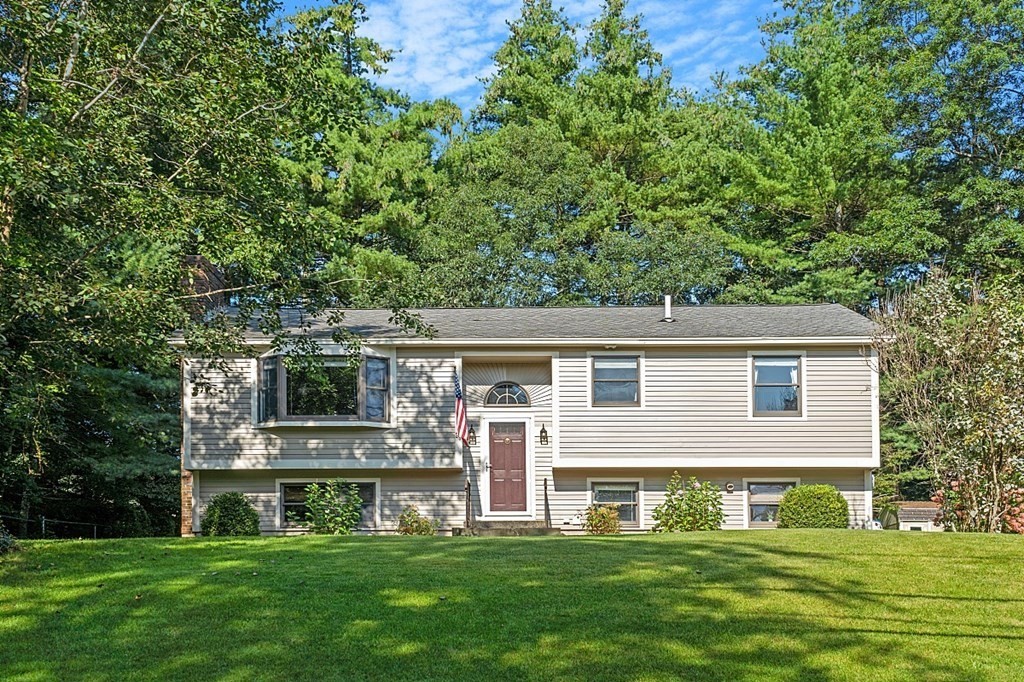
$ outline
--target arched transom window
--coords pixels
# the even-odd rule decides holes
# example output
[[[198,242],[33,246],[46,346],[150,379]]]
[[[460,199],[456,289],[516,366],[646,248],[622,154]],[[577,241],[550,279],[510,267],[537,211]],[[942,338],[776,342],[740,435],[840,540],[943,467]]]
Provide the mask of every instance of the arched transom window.
[[[510,382],[503,382],[495,385],[489,390],[485,398],[485,405],[524,406],[528,406],[530,402],[529,396],[525,390],[517,384]]]

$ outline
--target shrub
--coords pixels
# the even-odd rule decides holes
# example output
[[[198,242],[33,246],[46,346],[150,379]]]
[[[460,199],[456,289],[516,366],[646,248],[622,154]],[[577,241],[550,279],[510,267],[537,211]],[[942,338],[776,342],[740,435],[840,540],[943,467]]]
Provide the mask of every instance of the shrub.
[[[1007,511],[1003,516],[1003,532],[1010,533],[1024,534],[1024,488],[1016,487],[1005,492],[1004,495],[1006,500],[1005,505]]]
[[[620,533],[621,528],[618,509],[619,509],[619,504],[592,504],[587,508],[584,523],[584,528],[587,533],[596,535],[607,534],[616,534]]]
[[[8,554],[15,551],[19,548],[16,538],[7,530],[0,520],[0,555]]]
[[[306,489],[307,496],[306,501],[307,512],[304,519],[299,519],[306,523],[312,533],[326,535],[350,535],[357,528],[361,518],[361,509],[362,501],[358,493],[358,486],[341,479],[333,479],[322,483],[309,485]]]
[[[255,536],[260,534],[259,521],[259,514],[250,501],[242,493],[232,492],[215,495],[211,500],[201,521],[201,528],[204,536]]]
[[[685,487],[678,472],[674,472],[667,485],[664,502],[656,507],[651,514],[655,520],[654,532],[671,532],[719,530],[724,520],[721,490],[710,482],[699,483],[695,477],[690,477]]]
[[[415,505],[410,505],[403,510],[399,517],[398,533],[404,535],[417,535],[432,536],[436,534],[441,522],[435,520],[431,520],[423,516]]]
[[[805,485],[792,488],[785,492],[779,504],[778,523],[779,528],[848,528],[848,506],[844,496],[832,485]]]

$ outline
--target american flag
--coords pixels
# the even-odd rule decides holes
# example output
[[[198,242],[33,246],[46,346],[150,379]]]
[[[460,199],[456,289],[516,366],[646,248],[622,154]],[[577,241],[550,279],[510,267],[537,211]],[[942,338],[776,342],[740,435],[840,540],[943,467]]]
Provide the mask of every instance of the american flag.
[[[466,407],[461,387],[461,383],[457,369],[454,371],[455,405],[456,433],[464,445],[469,445],[468,421],[467,416]]]

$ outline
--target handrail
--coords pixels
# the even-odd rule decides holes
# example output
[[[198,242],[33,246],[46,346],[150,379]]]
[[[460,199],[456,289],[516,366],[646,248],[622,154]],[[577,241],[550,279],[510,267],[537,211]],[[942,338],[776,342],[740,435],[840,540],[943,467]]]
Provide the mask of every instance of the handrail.
[[[548,492],[548,479],[546,476],[544,479],[543,491],[544,499],[544,518],[547,529],[552,527],[551,513]]]

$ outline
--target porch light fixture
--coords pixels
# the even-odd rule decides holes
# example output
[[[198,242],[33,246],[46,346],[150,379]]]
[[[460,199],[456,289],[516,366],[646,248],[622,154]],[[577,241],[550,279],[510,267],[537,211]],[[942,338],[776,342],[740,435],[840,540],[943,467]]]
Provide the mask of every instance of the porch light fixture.
[[[547,445],[549,442],[549,438],[548,433],[544,425],[542,423],[542,427],[539,433],[540,443],[542,445]]]
[[[471,446],[477,444],[477,439],[476,432],[473,426],[471,424],[468,431],[468,442]]]

